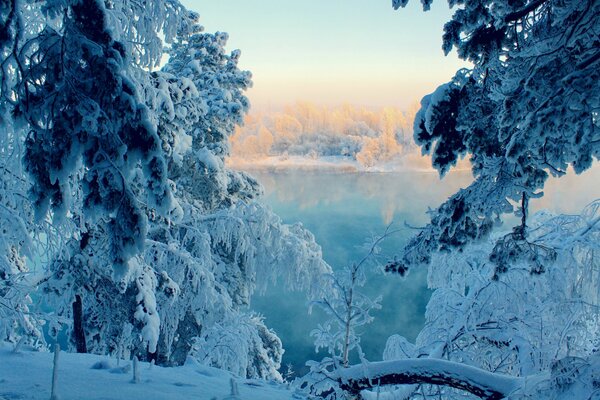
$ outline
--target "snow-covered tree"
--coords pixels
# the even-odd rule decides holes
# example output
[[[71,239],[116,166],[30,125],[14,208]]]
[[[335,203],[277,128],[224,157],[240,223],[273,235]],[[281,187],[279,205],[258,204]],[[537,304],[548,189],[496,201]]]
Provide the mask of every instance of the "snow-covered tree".
[[[301,102],[285,107],[283,111],[268,113],[254,113],[246,118],[244,126],[238,128],[232,138],[232,162],[243,163],[258,157],[291,155],[314,158],[335,156],[349,158],[368,168],[395,159],[399,159],[411,153],[416,153],[416,147],[411,139],[411,129],[410,124],[415,114],[411,112],[405,112],[392,108],[384,108],[377,110],[347,105],[335,107],[318,106],[307,102]]]
[[[194,352],[201,362],[213,363],[253,377],[280,377],[278,371],[282,351],[280,341],[257,319],[244,314],[241,309],[249,304],[251,294],[257,289],[265,290],[267,283],[282,276],[289,287],[296,287],[314,293],[319,289],[319,276],[329,268],[321,260],[320,250],[311,235],[299,226],[286,226],[266,208],[252,201],[260,192],[258,185],[250,176],[224,168],[224,158],[229,151],[228,140],[250,106],[243,92],[250,84],[250,73],[237,69],[240,52],[225,53],[226,33],[206,34],[199,31],[174,44],[169,62],[155,77],[158,87],[169,81],[169,97],[163,96],[162,106],[173,111],[164,114],[160,125],[165,133],[173,138],[173,143],[187,143],[187,146],[176,145],[170,163],[170,177],[175,185],[183,210],[182,221],[167,225],[157,224],[151,235],[153,242],[149,249],[156,252],[156,246],[180,243],[180,249],[188,254],[187,259],[198,265],[187,269],[187,275],[176,271],[171,265],[172,253],[163,261],[161,274],[167,273],[179,288],[176,298],[169,302],[161,302],[165,308],[162,335],[163,356],[171,363],[182,363],[194,344]],[[216,326],[237,332],[235,346],[231,345],[229,359],[236,361],[236,365],[217,360],[223,348],[211,345],[220,333]],[[210,275],[216,283],[213,296],[208,296],[189,284],[190,274]],[[204,343],[206,348],[198,349],[198,343]],[[234,321],[241,321],[241,326],[236,327]]]
[[[447,343],[445,351],[450,359],[467,361],[470,365],[477,365],[487,370],[520,376],[525,376],[552,369],[555,363],[566,357],[585,357],[598,349],[599,287],[598,269],[600,258],[598,240],[600,229],[598,222],[600,202],[596,201],[583,210],[582,215],[564,216],[538,215],[531,219],[527,239],[516,243],[528,248],[528,252],[512,251],[517,255],[507,257],[508,251],[501,252],[507,259],[497,260],[498,246],[506,244],[505,236],[499,235],[479,245],[470,245],[465,252],[436,256],[436,264],[445,271],[431,276],[430,286],[437,289],[428,309],[428,323],[418,340],[429,343],[443,341]],[[498,264],[503,264],[504,273],[498,274]],[[452,334],[441,333],[449,326]],[[450,280],[449,274],[456,276]]]
[[[174,0],[146,2],[84,0],[24,2],[2,1],[0,40],[2,125],[10,126],[18,151],[9,154],[11,146],[2,144],[3,159],[18,164],[21,157],[29,177],[15,185],[12,178],[3,180],[2,205],[15,212],[2,214],[0,226],[25,226],[1,237],[0,295],[14,313],[2,318],[3,331],[12,341],[16,330],[26,328],[28,291],[20,290],[17,306],[15,291],[26,269],[22,258],[28,249],[28,239],[38,242],[31,224],[35,210],[38,221],[51,222],[61,240],[48,255],[47,277],[42,280],[43,294],[58,316],[50,325],[50,334],[56,334],[68,323],[76,351],[153,358],[161,364],[182,364],[189,355],[204,363],[216,365],[250,377],[279,379],[282,344],[275,334],[247,310],[251,295],[276,279],[314,294],[320,288],[320,276],[329,271],[311,234],[298,225],[289,226],[254,200],[262,191],[256,181],[245,174],[228,170],[223,161],[229,150],[228,140],[250,106],[243,92],[251,85],[250,73],[237,68],[240,52],[225,53],[227,33],[204,34],[196,16]],[[219,327],[232,332],[231,353],[222,359]],[[160,65],[166,44],[170,44],[168,64],[160,71],[154,71]],[[14,196],[29,189],[31,202],[18,203]]]
[[[279,369],[283,352],[281,340],[274,332],[266,327],[261,318],[253,315],[239,314],[226,318],[207,329],[198,337],[194,341],[190,354],[192,358],[204,364],[210,365],[233,372],[240,376],[255,378],[265,378],[281,380]]]
[[[58,27],[47,24],[41,32],[26,44],[19,54],[20,64],[27,66],[18,87],[18,101],[14,112],[24,118],[29,125],[24,161],[27,171],[33,179],[32,196],[38,215],[45,216],[50,206],[54,219],[66,217],[67,213],[75,208],[72,198],[79,185],[83,186],[81,197],[82,216],[94,225],[101,218],[109,218],[106,231],[110,237],[112,263],[118,275],[126,275],[128,260],[143,249],[147,223],[140,201],[166,216],[175,206],[168,181],[167,168],[156,126],[134,80],[135,68],[142,69],[129,56],[128,48],[115,38],[110,27],[111,17],[103,1],[83,0],[73,2],[46,4],[48,16],[63,15]],[[139,170],[143,171],[145,191],[138,195],[131,184],[133,176]]]
[[[322,298],[311,303],[311,308],[315,306],[324,311],[330,319],[321,324],[310,333],[315,339],[315,350],[324,349],[330,354],[320,361],[309,361],[310,372],[297,383],[302,389],[313,395],[329,399],[343,398],[344,393],[334,380],[328,379],[337,369],[348,367],[350,362],[350,352],[356,350],[360,360],[365,360],[360,344],[360,335],[356,330],[373,321],[372,311],[380,308],[381,298],[372,299],[360,292],[359,288],[365,284],[365,276],[360,264],[354,264],[349,267],[330,275],[330,290]]]
[[[569,166],[577,173],[587,170],[600,155],[600,75],[599,3],[593,0],[575,1],[536,0],[508,1],[476,0],[467,2],[450,1],[449,5],[457,8],[451,20],[444,26],[443,49],[447,53],[455,49],[460,57],[471,62],[474,68],[460,70],[450,82],[441,86],[432,94],[424,97],[414,123],[414,136],[424,153],[431,153],[434,167],[443,175],[454,165],[459,157],[469,154],[475,179],[471,186],[455,194],[433,214],[431,224],[407,246],[405,258],[407,264],[428,262],[433,252],[450,248],[461,248],[474,239],[485,237],[501,214],[515,211],[526,215],[528,200],[539,196],[548,176],[563,176]],[[407,0],[393,1],[395,8],[407,5]],[[428,9],[432,1],[423,1],[424,8]]]
[[[585,208],[580,215],[552,215],[546,212],[540,213],[531,219],[527,234],[528,241],[521,240],[520,245],[528,247],[529,253],[508,257],[502,261],[490,256],[505,237],[504,232],[495,232],[488,240],[466,246],[463,252],[436,253],[433,258],[434,268],[430,269],[429,286],[435,290],[427,307],[426,324],[413,346],[402,337],[391,337],[387,344],[384,360],[402,360],[415,358],[442,359],[465,364],[509,376],[530,377],[554,370],[562,363],[568,363],[576,359],[583,360],[598,350],[599,294],[599,276],[600,250],[598,246],[600,201],[596,200]],[[445,388],[412,386],[402,389],[407,397],[412,393],[439,394],[446,398],[463,398],[466,394]],[[557,382],[553,390],[567,390],[571,385]],[[554,385],[551,381],[542,379],[540,385],[545,388]],[[498,274],[498,262],[504,265],[504,273]]]
[[[528,217],[528,201],[539,196],[549,175],[562,177],[570,167],[579,174],[600,157],[600,86],[599,49],[600,4],[595,1],[564,1],[542,0],[503,1],[477,0],[468,2],[449,1],[450,6],[458,8],[445,27],[444,52],[456,49],[460,57],[473,63],[473,68],[460,70],[452,80],[424,98],[414,124],[415,139],[443,176],[461,157],[469,154],[475,179],[471,186],[462,189],[431,213],[431,222],[407,245],[403,259],[388,265],[388,270],[404,273],[409,265],[429,264],[429,285],[436,289],[427,308],[427,324],[414,345],[399,337],[391,338],[385,353],[386,361],[344,369],[332,376],[351,395],[381,385],[400,385],[391,398],[439,397],[444,398],[594,398],[598,336],[598,203],[592,203],[580,216]],[[522,222],[509,232],[497,230],[502,214],[516,212]],[[393,1],[395,8],[407,5],[407,0]],[[423,1],[426,10],[433,0]]]
[[[96,225],[105,237],[105,262],[123,290],[128,278],[130,261],[143,247],[148,222],[142,204],[167,216],[176,206],[167,180],[165,159],[152,117],[140,94],[139,75],[159,63],[163,52],[161,36],[170,41],[178,30],[184,31],[191,16],[178,2],[164,1],[143,5],[133,2],[84,1],[2,2],[0,101],[3,128],[11,131],[13,149],[3,148],[6,159],[22,159],[31,182],[19,167],[10,169],[18,181],[8,190],[7,202],[14,196],[23,196],[16,205],[14,218],[22,218],[27,228],[26,236],[39,248],[44,242],[58,243],[70,238],[84,250],[91,236],[97,236]],[[10,247],[16,258],[22,258],[26,240]],[[39,263],[57,255],[47,250],[43,257],[37,254],[31,261]],[[143,173],[142,190],[135,190],[133,177]],[[54,227],[39,234],[39,227],[49,225],[50,218]],[[80,298],[71,298],[74,308],[81,307]],[[89,275],[82,280],[94,281],[96,277]],[[35,211],[38,226],[31,220]],[[22,195],[29,189],[29,196]]]
[[[232,370],[249,377],[281,379],[278,370],[282,352],[281,342],[261,321],[246,312],[252,293],[281,276],[289,285],[315,293],[320,288],[319,276],[329,271],[312,236],[298,225],[288,226],[264,207],[253,201],[261,191],[259,185],[249,175],[228,170],[223,159],[228,153],[228,139],[248,108],[248,101],[243,92],[250,84],[250,74],[237,68],[239,52],[225,53],[226,33],[205,34],[199,25],[190,24],[188,31],[181,31],[171,48],[169,61],[162,70],[138,76],[137,81],[145,103],[154,119],[165,160],[168,181],[177,206],[167,216],[159,214],[151,204],[141,205],[148,227],[144,249],[130,261],[131,267],[126,281],[113,282],[107,256],[110,252],[110,243],[107,239],[108,224],[98,224],[83,230],[51,265],[52,278],[44,286],[59,314],[76,318],[74,304],[81,300],[81,330],[82,350],[128,356],[132,352],[143,358],[154,358],[159,364],[180,365],[190,356],[201,362]],[[144,193],[144,176],[137,170],[130,180],[133,194],[139,196]],[[220,328],[232,333],[224,346]]]

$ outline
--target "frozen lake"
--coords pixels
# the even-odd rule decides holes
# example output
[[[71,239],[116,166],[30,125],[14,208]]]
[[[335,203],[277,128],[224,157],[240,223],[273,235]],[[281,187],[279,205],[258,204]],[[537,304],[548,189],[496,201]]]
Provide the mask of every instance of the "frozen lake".
[[[428,220],[426,213],[428,207],[434,208],[459,188],[467,186],[473,180],[469,172],[453,172],[440,182],[437,173],[422,172],[372,173],[324,171],[275,171],[258,170],[251,172],[265,187],[264,201],[287,223],[300,222],[314,234],[318,243],[322,246],[324,258],[336,270],[366,255],[361,246],[370,235],[382,233],[392,220],[398,228],[404,227],[404,221],[414,226],[424,225]],[[425,308],[431,292],[426,288],[426,270],[412,270],[407,278],[385,275],[375,271],[368,271],[368,280],[363,292],[373,297],[383,296],[382,309],[374,312],[375,321],[363,329],[361,344],[368,360],[380,360],[387,336],[398,333],[413,341],[423,325]],[[273,287],[264,295],[254,296],[252,307],[265,316],[267,325],[275,330],[283,341],[285,350],[283,365],[291,364],[295,372],[303,372],[305,360],[320,359],[326,354],[316,355],[310,333],[325,318],[320,310],[313,310],[312,315],[308,315],[305,296],[300,293],[291,293],[280,287]],[[593,199],[600,197],[600,167],[596,167],[582,176],[570,176],[549,182],[542,199],[532,201],[531,205],[534,210],[545,207],[557,212],[573,213],[580,210]],[[382,247],[390,255],[399,250],[414,232],[407,228],[387,240]]]

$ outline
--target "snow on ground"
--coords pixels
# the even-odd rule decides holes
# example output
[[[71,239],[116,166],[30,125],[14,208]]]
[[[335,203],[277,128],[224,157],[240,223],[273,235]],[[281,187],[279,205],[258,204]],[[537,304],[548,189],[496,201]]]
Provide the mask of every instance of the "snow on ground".
[[[180,367],[168,368],[154,366],[140,361],[140,375],[141,383],[132,383],[133,374],[131,362],[100,356],[87,354],[77,354],[61,352],[59,356],[57,393],[60,400],[111,400],[122,399],[133,400],[137,399],[150,400],[186,399],[209,400],[278,400],[305,399],[300,395],[295,393],[280,383],[241,379],[225,371],[200,365],[192,362]],[[53,354],[48,352],[38,352],[24,349],[17,353],[12,352],[13,346],[6,344],[0,344],[0,400],[50,399],[52,374]],[[231,396],[231,378],[239,390],[239,396]]]

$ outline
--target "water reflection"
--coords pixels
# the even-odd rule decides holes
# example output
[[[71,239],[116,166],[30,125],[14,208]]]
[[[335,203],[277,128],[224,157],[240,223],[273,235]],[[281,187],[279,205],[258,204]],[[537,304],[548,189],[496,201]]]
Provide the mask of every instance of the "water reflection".
[[[287,223],[301,222],[312,231],[323,250],[324,258],[336,269],[362,257],[365,253],[361,246],[369,235],[381,233],[392,220],[400,227],[405,221],[412,225],[424,225],[428,220],[426,211],[437,206],[455,191],[470,184],[472,177],[468,172],[453,172],[441,182],[436,173],[422,172],[370,173],[314,171],[250,171],[265,187],[264,201]],[[430,293],[426,286],[426,270],[411,272],[406,279],[384,276],[379,271],[369,271],[365,292],[371,296],[383,295],[382,309],[374,313],[376,320],[363,331],[362,345],[368,359],[375,360],[380,359],[385,341],[390,334],[399,333],[413,341],[423,325],[425,309]],[[290,363],[298,373],[304,371],[304,362],[309,359],[319,359],[322,355],[315,355],[310,333],[323,318],[316,310],[313,315],[308,315],[304,296],[299,293],[290,293],[282,287],[273,287],[264,295],[253,298],[253,308],[265,315],[267,325],[275,329],[282,339],[285,347],[284,364]],[[592,200],[600,196],[600,168],[596,167],[581,176],[569,175],[559,180],[551,180],[546,187],[544,198],[531,201],[532,210],[548,208],[556,212],[576,213]],[[386,241],[383,247],[389,254],[397,253],[414,232],[407,228],[399,234]]]
[[[265,187],[266,202],[270,204],[287,203],[292,204],[301,210],[322,207],[334,206],[341,207],[350,211],[355,208],[363,208],[365,201],[371,206],[379,209],[382,224],[389,224],[397,214],[410,214],[420,221],[426,221],[425,212],[428,206],[434,207],[459,188],[467,186],[473,178],[469,172],[458,172],[443,181],[439,180],[437,173],[433,172],[364,173],[356,172],[300,171],[281,171],[277,172],[253,171],[252,173]]]

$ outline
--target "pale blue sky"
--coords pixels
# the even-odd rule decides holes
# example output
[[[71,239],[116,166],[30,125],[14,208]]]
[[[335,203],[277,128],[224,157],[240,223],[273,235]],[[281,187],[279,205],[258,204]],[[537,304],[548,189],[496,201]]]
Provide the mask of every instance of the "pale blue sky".
[[[389,0],[183,0],[186,6],[200,13],[202,23],[208,32],[223,31],[230,33],[229,51],[237,48],[242,50],[241,68],[251,70],[254,77],[254,87],[248,93],[254,107],[259,109],[274,108],[300,100],[329,105],[345,103],[375,107],[390,106],[405,108],[431,91],[439,84],[449,80],[457,69],[464,65],[454,54],[444,57],[441,47],[442,27],[451,14],[445,1],[437,1],[430,12],[423,13],[419,0],[413,0],[406,9],[394,11]]]

